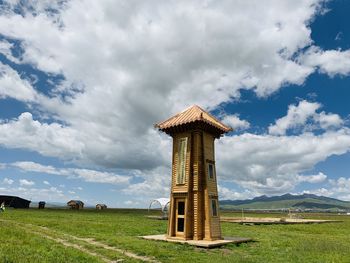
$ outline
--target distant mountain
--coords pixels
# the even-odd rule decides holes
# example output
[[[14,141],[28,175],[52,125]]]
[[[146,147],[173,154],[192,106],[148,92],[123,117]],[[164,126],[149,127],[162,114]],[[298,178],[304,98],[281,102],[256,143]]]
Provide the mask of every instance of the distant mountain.
[[[303,209],[326,210],[350,210],[350,202],[322,196],[318,196],[313,194],[293,195],[288,193],[280,196],[275,196],[269,197],[265,195],[246,200],[224,200],[220,201],[220,205],[222,209],[282,209],[286,209],[290,208],[293,209]]]

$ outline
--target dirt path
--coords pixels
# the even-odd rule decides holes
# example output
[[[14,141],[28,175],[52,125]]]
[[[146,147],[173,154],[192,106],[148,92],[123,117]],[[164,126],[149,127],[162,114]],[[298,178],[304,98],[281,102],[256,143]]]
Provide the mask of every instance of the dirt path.
[[[103,261],[107,263],[111,263],[122,262],[123,260],[124,259],[115,260],[111,260],[101,255],[87,249],[80,245],[68,242],[69,241],[60,238],[56,238],[46,235],[42,233],[36,232],[31,230],[29,232],[34,233],[32,234],[40,235],[40,236],[50,240],[54,241],[63,245],[67,247],[71,247],[76,249],[80,251],[90,255],[98,258]]]
[[[20,227],[26,231],[61,244],[67,247],[71,247],[81,251],[85,253],[98,258],[104,262],[111,263],[121,262],[125,260],[122,259],[112,260],[102,255],[88,249],[81,245],[74,243],[66,239],[71,239],[75,240],[107,250],[116,252],[120,254],[129,258],[144,262],[160,263],[161,262],[146,256],[141,256],[129,251],[105,244],[101,242],[97,241],[92,238],[82,238],[69,234],[53,230],[47,227],[39,226],[27,223],[15,222],[7,220],[0,219],[0,221],[16,225]],[[52,236],[52,234],[59,236],[60,237],[56,237]],[[37,231],[41,229],[43,231]]]

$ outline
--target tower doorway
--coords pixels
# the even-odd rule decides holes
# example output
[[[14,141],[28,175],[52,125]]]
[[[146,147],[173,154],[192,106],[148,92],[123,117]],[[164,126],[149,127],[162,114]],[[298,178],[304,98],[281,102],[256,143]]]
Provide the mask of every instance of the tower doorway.
[[[185,228],[185,199],[176,199],[176,236],[184,236]]]

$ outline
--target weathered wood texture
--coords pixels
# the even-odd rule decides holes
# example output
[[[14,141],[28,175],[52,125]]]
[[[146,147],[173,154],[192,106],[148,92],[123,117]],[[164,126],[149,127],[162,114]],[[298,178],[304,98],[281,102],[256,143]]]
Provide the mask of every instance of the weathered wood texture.
[[[198,106],[195,105],[187,109],[162,122],[154,125],[160,130],[168,134],[173,137],[172,177],[171,184],[171,192],[169,213],[168,230],[167,234],[168,238],[178,238],[187,240],[191,239],[198,240],[216,240],[221,239],[221,231],[218,204],[218,200],[217,181],[215,167],[215,153],[214,144],[215,138],[220,138],[223,134],[232,130],[231,127],[224,124]],[[208,170],[210,166],[210,177]]]
[[[172,175],[171,197],[169,217],[168,236],[186,239],[203,240],[215,240],[221,238],[221,232],[218,208],[217,214],[213,217],[212,204],[212,199],[218,200],[216,173],[215,172],[215,157],[214,144],[215,136],[200,130],[193,130],[191,131],[178,133],[173,136],[173,152]],[[179,172],[180,155],[179,150],[180,140],[185,138],[187,139],[187,145],[185,163],[185,179],[183,184],[179,184],[177,177]],[[185,211],[184,228],[183,232],[178,231],[178,223],[177,206],[179,199],[185,203]],[[209,179],[208,168],[208,163],[212,164],[214,168],[214,177]]]

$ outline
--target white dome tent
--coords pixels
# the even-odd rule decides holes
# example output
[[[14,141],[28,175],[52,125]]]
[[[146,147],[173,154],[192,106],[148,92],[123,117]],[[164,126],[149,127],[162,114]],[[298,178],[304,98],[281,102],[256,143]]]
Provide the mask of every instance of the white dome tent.
[[[170,199],[168,198],[159,198],[151,201],[149,206],[148,211],[150,211],[153,204],[159,204],[161,207],[162,217],[166,217],[167,219],[168,214],[168,210],[170,202]]]

